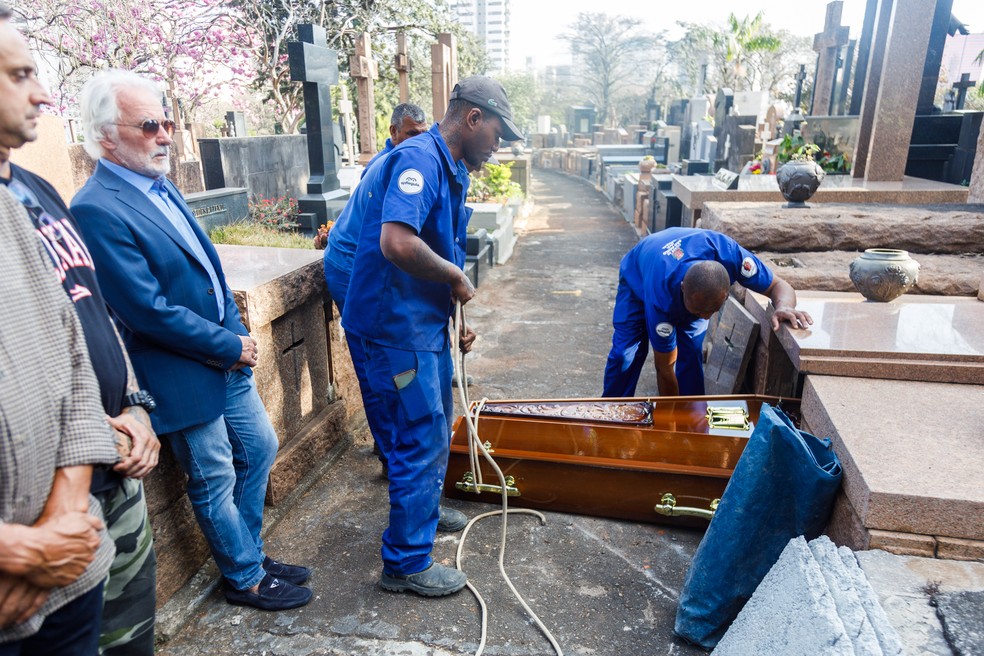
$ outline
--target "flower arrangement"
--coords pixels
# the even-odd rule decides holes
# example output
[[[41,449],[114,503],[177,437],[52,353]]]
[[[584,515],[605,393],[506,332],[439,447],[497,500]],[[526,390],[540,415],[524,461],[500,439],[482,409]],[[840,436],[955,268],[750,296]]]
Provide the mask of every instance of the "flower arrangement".
[[[761,160],[755,160],[750,162],[747,169],[747,172],[754,175],[760,175],[764,172],[763,165]]]
[[[318,229],[313,239],[315,248],[323,251],[327,246],[330,231],[335,221],[328,220],[327,224],[322,224]]]
[[[296,199],[288,197],[280,197],[275,199],[259,198],[249,203],[249,220],[253,223],[265,227],[283,231],[293,231],[300,226],[297,220],[299,211]]]

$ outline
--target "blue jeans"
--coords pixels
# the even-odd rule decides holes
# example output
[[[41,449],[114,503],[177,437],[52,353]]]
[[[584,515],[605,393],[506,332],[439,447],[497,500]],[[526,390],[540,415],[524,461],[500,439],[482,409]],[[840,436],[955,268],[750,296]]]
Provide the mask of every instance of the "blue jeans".
[[[389,467],[389,486],[390,506],[389,525],[383,534],[381,550],[385,573],[390,574],[413,574],[429,568],[439,515],[439,506],[447,465],[453,416],[453,399],[451,387],[452,363],[448,344],[441,352],[411,351],[386,347],[367,340],[361,340],[365,355],[367,381],[374,394],[379,398],[379,411],[393,428],[390,444],[381,444]]]
[[[226,402],[224,415],[209,422],[167,434],[175,456],[189,478],[188,494],[197,519],[220,571],[235,589],[244,590],[257,584],[265,574],[262,566],[265,556],[260,536],[268,477],[279,447],[278,439],[255,388],[254,378],[238,371],[226,372]]]
[[[0,644],[0,656],[92,656],[98,653],[99,632],[103,598],[103,583],[99,583],[96,587],[65,605],[46,617],[37,633],[18,641]]]

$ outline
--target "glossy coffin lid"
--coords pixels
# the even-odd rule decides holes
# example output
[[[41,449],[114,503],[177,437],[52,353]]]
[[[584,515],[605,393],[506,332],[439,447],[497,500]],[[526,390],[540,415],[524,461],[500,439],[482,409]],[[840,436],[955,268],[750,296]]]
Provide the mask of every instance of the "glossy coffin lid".
[[[667,492],[675,495],[677,506],[708,509],[714,499],[719,499],[756,423],[762,402],[777,405],[798,416],[799,400],[750,395],[617,399],[517,400],[488,403],[492,406],[538,405],[547,416],[536,416],[530,412],[509,416],[483,412],[477,425],[481,441],[491,444],[492,455],[505,475],[513,477],[520,494],[508,500],[513,506],[642,521],[706,527],[707,520],[689,517],[666,517],[653,510]],[[466,421],[460,416],[455,423],[444,493],[452,498],[499,503],[501,492],[469,492],[456,488],[469,469]],[[710,426],[707,416],[708,407],[745,408],[750,421],[747,430]],[[631,424],[599,420],[605,406],[616,406],[615,416],[623,415],[625,407],[636,409],[645,404],[652,407],[651,420]],[[572,403],[587,409],[587,418],[572,417],[552,418],[556,407],[571,407]],[[481,456],[483,484],[499,486],[498,476]]]

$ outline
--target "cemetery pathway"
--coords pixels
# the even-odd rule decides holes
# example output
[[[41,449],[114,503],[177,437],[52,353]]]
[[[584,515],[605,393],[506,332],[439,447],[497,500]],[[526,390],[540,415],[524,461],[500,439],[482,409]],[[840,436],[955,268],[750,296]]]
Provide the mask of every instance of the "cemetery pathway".
[[[385,526],[388,508],[386,487],[365,430],[266,534],[266,547],[275,558],[312,565],[314,600],[304,608],[277,614],[230,606],[214,591],[197,609],[187,625],[158,652],[167,656],[216,655],[388,654],[431,655],[474,653],[480,636],[479,608],[469,591],[436,600],[384,592],[379,587],[379,534]],[[636,241],[635,233],[599,192],[582,180],[539,168],[533,173],[535,211],[518,222],[519,241],[509,263],[484,271],[476,297],[465,309],[479,337],[466,365],[476,381],[470,392],[471,398],[537,398],[597,396],[611,336],[610,323],[620,258]],[[698,531],[548,512],[546,526],[522,514],[510,519],[506,571],[568,655],[703,654],[671,635],[677,601],[684,574],[701,536]],[[503,584],[498,573],[499,521],[491,518],[477,524],[469,534],[463,567],[490,607],[487,655],[516,656],[550,655],[553,650]],[[434,557],[452,565],[459,535],[439,535]],[[494,508],[488,504],[448,501],[471,516]],[[640,394],[653,393],[655,382],[651,369],[640,385]]]

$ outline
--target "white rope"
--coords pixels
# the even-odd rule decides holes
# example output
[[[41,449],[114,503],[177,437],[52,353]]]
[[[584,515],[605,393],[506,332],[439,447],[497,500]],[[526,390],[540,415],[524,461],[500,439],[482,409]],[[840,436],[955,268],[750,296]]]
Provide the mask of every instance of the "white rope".
[[[496,473],[500,483],[502,509],[481,514],[471,519],[462,532],[456,554],[456,567],[462,571],[462,555],[466,538],[472,526],[480,520],[494,516],[502,516],[498,564],[500,573],[510,590],[533,621],[548,640],[558,656],[563,656],[563,651],[552,634],[526,602],[511,581],[505,569],[504,562],[507,533],[508,514],[528,514],[538,517],[542,525],[546,523],[545,515],[536,511],[525,509],[509,509],[507,488],[505,476],[480,439],[477,428],[479,416],[487,400],[483,399],[477,403],[473,415],[470,409],[470,403],[468,398],[464,362],[464,353],[460,352],[459,333],[464,324],[464,315],[461,303],[456,301],[454,324],[452,328],[452,349],[455,356],[455,375],[467,428],[470,464],[476,485],[483,485],[479,456],[479,452]],[[484,651],[487,636],[488,610],[483,598],[476,588],[468,581],[467,586],[476,598],[481,608],[481,638],[474,656],[481,656]]]

